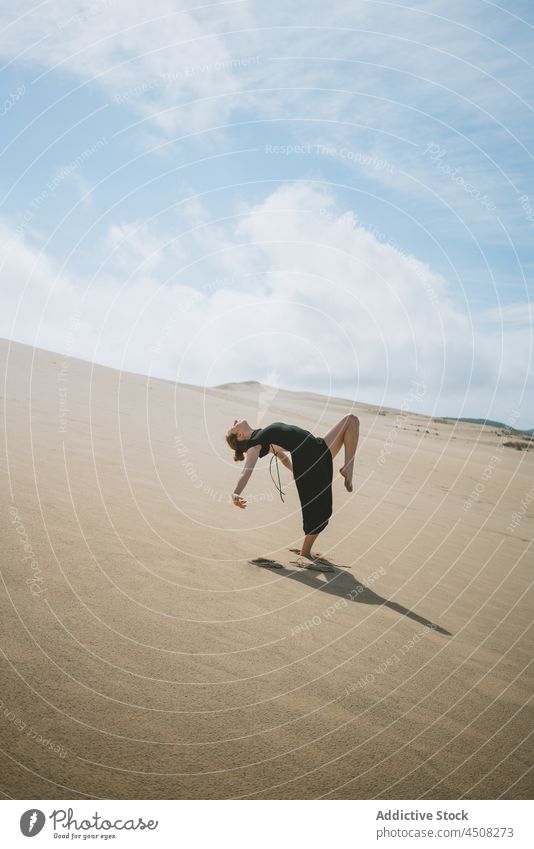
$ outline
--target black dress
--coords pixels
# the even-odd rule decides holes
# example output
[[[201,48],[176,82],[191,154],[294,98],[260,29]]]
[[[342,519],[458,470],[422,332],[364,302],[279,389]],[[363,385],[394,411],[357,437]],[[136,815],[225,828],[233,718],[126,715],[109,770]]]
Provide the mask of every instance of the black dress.
[[[246,447],[261,445],[260,458],[268,453],[270,444],[278,445],[291,453],[294,476],[302,510],[304,534],[318,534],[326,527],[332,512],[332,489],[333,467],[332,455],[325,440],[300,427],[279,422],[275,422],[261,429],[254,429]]]

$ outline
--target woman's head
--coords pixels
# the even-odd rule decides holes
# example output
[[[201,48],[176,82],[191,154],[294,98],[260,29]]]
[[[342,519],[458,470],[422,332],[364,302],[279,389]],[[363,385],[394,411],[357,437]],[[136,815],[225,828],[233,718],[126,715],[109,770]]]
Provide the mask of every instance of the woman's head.
[[[239,421],[234,419],[234,424],[229,428],[226,434],[226,440],[228,445],[234,452],[234,461],[243,461],[247,447],[247,442],[253,432],[246,420]]]

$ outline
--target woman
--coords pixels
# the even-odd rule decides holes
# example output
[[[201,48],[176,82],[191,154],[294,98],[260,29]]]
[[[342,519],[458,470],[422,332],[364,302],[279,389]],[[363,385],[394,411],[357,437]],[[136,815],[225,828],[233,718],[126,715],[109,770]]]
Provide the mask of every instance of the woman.
[[[332,480],[333,460],[343,445],[345,462],[340,470],[346,489],[352,493],[352,483],[354,459],[359,437],[359,419],[350,413],[342,419],[322,438],[316,437],[308,431],[297,426],[276,422],[262,429],[252,429],[246,420],[236,421],[226,434],[227,443],[234,451],[234,461],[247,460],[232,497],[234,504],[241,508],[246,508],[246,500],[240,496],[251,475],[258,458],[272,452],[293,473],[301,505],[303,518],[304,540],[300,555],[313,561],[311,550],[318,535],[327,525],[332,512]]]

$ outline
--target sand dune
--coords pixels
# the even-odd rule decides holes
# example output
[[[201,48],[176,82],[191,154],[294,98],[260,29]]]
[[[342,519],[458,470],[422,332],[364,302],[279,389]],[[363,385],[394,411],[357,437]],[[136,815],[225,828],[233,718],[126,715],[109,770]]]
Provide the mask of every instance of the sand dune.
[[[337,565],[332,574],[303,571],[291,565],[301,536],[300,506],[288,471],[282,470],[287,499],[282,505],[269,476],[267,458],[261,461],[246,491],[248,510],[236,510],[228,501],[239,472],[224,441],[224,429],[235,416],[245,416],[254,427],[276,420],[293,421],[321,436],[349,409],[346,401],[250,383],[203,389],[112,370],[27,346],[0,341],[3,398],[1,520],[2,608],[0,730],[5,758],[1,788],[7,798],[41,798],[529,798],[532,791],[531,625],[532,619],[533,453],[505,448],[496,428],[436,421],[424,416],[354,404],[362,428],[354,494],[348,495],[339,476],[334,485],[334,516],[316,547]],[[284,568],[268,570],[248,563],[259,556],[276,560]]]

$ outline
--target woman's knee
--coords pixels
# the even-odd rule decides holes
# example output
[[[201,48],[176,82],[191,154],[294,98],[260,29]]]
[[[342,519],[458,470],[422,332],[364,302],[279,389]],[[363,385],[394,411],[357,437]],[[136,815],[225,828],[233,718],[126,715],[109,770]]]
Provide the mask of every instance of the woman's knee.
[[[359,419],[356,415],[352,414],[348,414],[345,418],[346,423],[347,427],[353,429],[357,429],[359,426]]]

